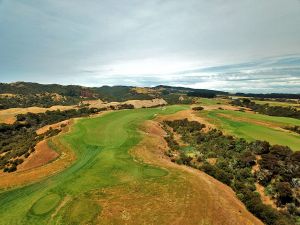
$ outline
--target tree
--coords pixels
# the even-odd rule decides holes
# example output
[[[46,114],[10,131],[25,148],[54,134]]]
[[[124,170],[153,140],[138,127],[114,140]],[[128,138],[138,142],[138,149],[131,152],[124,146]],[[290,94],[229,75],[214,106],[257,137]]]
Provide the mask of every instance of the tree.
[[[276,184],[276,191],[278,195],[278,200],[277,204],[280,206],[281,205],[285,205],[287,203],[291,203],[293,199],[293,193],[291,187],[291,185],[287,182],[280,182]]]

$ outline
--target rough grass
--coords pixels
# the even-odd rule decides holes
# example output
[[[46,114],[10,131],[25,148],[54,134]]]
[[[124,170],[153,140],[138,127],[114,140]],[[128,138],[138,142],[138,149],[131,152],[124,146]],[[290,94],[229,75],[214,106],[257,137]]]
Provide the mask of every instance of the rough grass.
[[[216,125],[224,131],[230,134],[238,136],[246,139],[251,141],[256,139],[269,141],[272,144],[277,144],[281,145],[288,146],[294,150],[300,150],[300,140],[299,135],[288,132],[281,129],[280,128],[288,125],[292,126],[296,125],[300,125],[300,120],[295,119],[291,118],[281,117],[276,117],[258,114],[254,114],[243,112],[234,111],[226,110],[215,110],[207,112],[202,112],[201,115],[208,118],[210,122]]]
[[[0,111],[0,123],[2,123],[13,124],[16,120],[16,116],[19,114],[25,114],[30,112],[33,113],[43,113],[47,111],[47,110],[52,111],[58,110],[58,109],[62,111],[72,109],[76,107],[75,105],[73,106],[66,106],[56,105],[58,106],[54,106],[47,108],[37,107],[19,108],[12,108],[1,110]]]
[[[97,204],[101,201],[101,195],[93,193],[97,190],[107,189],[121,185],[127,187],[127,185],[134,183],[140,183],[139,187],[143,187],[150,180],[158,185],[160,178],[167,175],[167,171],[161,168],[148,165],[137,161],[128,153],[129,149],[136,145],[141,139],[141,135],[136,128],[145,120],[154,118],[156,114],[165,114],[174,113],[180,110],[188,108],[185,106],[172,106],[156,109],[124,110],[103,115],[102,117],[82,119],[77,122],[71,132],[60,136],[61,143],[72,148],[76,154],[77,160],[71,167],[58,174],[31,185],[6,191],[4,189],[0,193],[0,210],[1,224],[87,224],[94,223],[98,218],[101,211],[101,204]],[[68,196],[70,200],[62,205],[63,200]]]

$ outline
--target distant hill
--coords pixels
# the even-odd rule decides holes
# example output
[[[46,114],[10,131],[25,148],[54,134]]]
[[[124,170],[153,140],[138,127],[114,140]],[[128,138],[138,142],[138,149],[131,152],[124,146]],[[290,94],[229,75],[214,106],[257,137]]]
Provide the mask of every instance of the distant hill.
[[[34,94],[51,93],[55,93],[60,94],[66,96],[80,96],[80,92],[83,88],[83,87],[76,85],[67,85],[67,86],[56,84],[42,84],[27,82],[17,82],[13,83],[0,83],[0,93],[2,94],[6,93],[17,94],[25,95]]]
[[[103,97],[109,97],[117,96],[121,94],[126,94],[132,92],[133,86],[113,86],[91,87],[86,87],[78,85],[70,85],[48,84],[43,84],[28,82],[16,82],[12,83],[0,83],[0,94],[6,93],[15,94],[24,94],[22,95],[31,94],[39,94],[47,92],[48,93],[55,93],[66,96],[75,96],[80,97],[84,91],[89,91],[97,95],[103,95]],[[227,92],[219,91],[204,89],[196,89],[190,88],[169,86],[163,85],[158,85],[160,86],[146,88],[158,91],[165,90],[171,93],[186,93],[194,91],[201,92],[205,93],[206,92],[218,94],[227,94]]]
[[[130,100],[147,100],[155,98],[164,98],[169,104],[184,103],[191,103],[193,97],[214,97],[217,95],[227,95],[227,92],[218,91],[203,89],[196,89],[180,87],[176,87],[161,85],[153,87],[114,86],[87,87],[76,85],[43,84],[27,82],[17,82],[13,83],[0,83],[0,92],[1,96],[0,101],[0,108],[23,107],[38,106],[43,107],[47,107],[55,105],[69,105],[78,104],[83,99],[100,99],[109,102],[116,101],[120,102]]]
[[[262,94],[246,93],[236,93],[236,96],[250,97],[259,98],[272,98],[281,99],[279,98],[288,99],[300,99],[300,94],[294,94],[280,93],[276,93]]]
[[[226,95],[229,93],[227,92],[214,90],[204,89],[198,89],[182,87],[170,86],[162,85],[160,85],[153,88],[154,89],[163,89],[167,90],[171,92],[178,92],[185,93],[194,92],[211,93],[215,93],[217,95]]]

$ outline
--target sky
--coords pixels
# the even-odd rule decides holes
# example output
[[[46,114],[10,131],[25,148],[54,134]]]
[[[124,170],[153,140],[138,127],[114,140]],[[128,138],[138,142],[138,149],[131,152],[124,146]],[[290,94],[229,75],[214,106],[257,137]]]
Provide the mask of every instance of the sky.
[[[96,0],[0,0],[0,82],[26,81],[44,83],[76,84],[88,86],[117,85],[154,86],[159,84],[240,92],[269,93],[274,92],[300,93],[300,0],[208,0]]]

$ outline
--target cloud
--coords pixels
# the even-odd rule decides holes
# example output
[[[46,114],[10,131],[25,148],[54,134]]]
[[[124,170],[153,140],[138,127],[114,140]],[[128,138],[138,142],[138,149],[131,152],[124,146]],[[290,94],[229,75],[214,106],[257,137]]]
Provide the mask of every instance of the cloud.
[[[36,81],[47,83],[59,82],[91,85],[114,84],[126,84],[153,85],[163,82],[170,84],[195,85],[196,82],[211,82],[206,86],[224,89],[231,81],[234,88],[238,88],[237,82],[256,80],[260,77],[262,82],[269,77],[294,77],[298,75],[299,57],[267,58],[276,55],[300,54],[300,5],[298,0],[262,0],[229,1],[217,0],[208,1],[202,0],[156,0],[150,1],[128,0],[121,1],[113,0],[89,1],[78,0],[70,1],[48,0],[43,1],[7,0],[0,3],[0,80],[6,82],[19,80]],[[289,68],[278,67],[281,63],[289,67]],[[277,64],[276,69],[271,63]]]
[[[92,84],[96,85],[107,85],[122,84],[142,86],[153,86],[163,84],[188,87],[212,89],[234,92],[245,92],[266,93],[275,92],[300,93],[300,55],[291,55],[283,57],[277,57],[267,58],[246,63],[226,65],[216,67],[202,68],[190,70],[178,71],[174,73],[160,73],[145,74],[142,76],[135,74],[117,74],[112,70],[104,71],[102,75],[98,75],[99,71],[88,71],[84,77],[76,82],[87,84],[88,85]],[[121,78],[123,83],[119,83]]]

